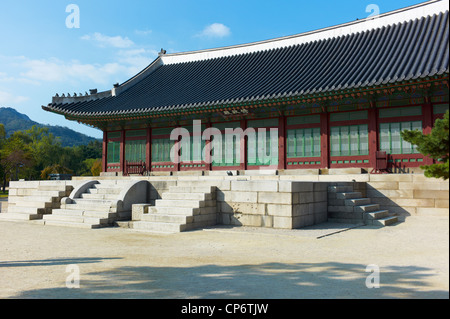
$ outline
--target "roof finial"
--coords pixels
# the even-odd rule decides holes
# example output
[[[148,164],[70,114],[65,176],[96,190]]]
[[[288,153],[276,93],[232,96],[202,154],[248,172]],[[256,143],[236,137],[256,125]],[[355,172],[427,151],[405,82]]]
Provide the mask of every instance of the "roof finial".
[[[158,54],[160,57],[166,54],[166,49],[165,51],[162,47],[161,50]]]

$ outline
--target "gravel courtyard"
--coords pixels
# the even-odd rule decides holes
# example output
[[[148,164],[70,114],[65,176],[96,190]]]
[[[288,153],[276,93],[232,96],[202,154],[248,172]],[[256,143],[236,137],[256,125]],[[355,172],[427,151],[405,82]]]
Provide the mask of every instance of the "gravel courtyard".
[[[287,299],[378,298],[449,298],[449,217],[410,217],[404,222],[391,227],[379,228],[364,226],[348,229],[344,225],[324,224],[305,230],[283,230],[224,227],[169,235],[145,233],[118,228],[92,230],[38,225],[29,223],[0,222],[0,298],[177,298]],[[373,273],[365,271],[368,265],[379,266],[381,287],[370,289],[366,285],[366,278]],[[73,274],[73,269],[79,270],[79,288],[69,289],[65,283]]]

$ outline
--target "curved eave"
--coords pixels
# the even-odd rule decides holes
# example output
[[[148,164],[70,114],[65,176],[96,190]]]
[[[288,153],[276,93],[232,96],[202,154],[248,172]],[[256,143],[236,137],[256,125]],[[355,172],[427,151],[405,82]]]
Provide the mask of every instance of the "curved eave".
[[[333,100],[341,100],[345,98],[355,98],[378,94],[391,94],[396,91],[402,91],[409,88],[416,89],[422,89],[431,87],[433,83],[446,85],[448,86],[449,75],[447,71],[446,73],[429,78],[418,78],[414,80],[383,84],[378,86],[353,88],[299,95],[293,95],[275,96],[264,99],[253,99],[245,98],[235,101],[227,103],[221,103],[222,101],[189,105],[181,107],[177,106],[172,106],[156,109],[137,109],[124,112],[120,111],[100,113],[87,113],[65,112],[57,108],[50,106],[41,106],[44,110],[63,115],[70,120],[90,123],[97,121],[115,121],[135,119],[155,118],[165,116],[172,116],[211,112],[223,111],[235,108],[249,108],[272,107],[303,103],[323,103]]]

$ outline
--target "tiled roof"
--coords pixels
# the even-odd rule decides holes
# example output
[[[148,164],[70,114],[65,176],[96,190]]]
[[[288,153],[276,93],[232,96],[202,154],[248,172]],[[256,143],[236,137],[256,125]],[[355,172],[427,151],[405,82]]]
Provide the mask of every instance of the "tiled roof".
[[[235,54],[212,54],[197,58],[192,53],[160,56],[147,68],[135,77],[108,92],[75,98],[53,98],[53,102],[42,108],[46,110],[71,116],[102,116],[126,114],[148,114],[164,111],[180,111],[192,108],[304,96],[313,94],[330,93],[351,89],[367,88],[440,75],[449,75],[449,42],[448,11],[427,16],[333,37],[313,39],[286,46],[274,46],[264,49],[236,50]]]

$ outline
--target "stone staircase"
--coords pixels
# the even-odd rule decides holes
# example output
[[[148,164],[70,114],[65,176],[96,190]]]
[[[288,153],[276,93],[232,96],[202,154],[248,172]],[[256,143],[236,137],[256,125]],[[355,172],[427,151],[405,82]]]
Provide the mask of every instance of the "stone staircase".
[[[157,199],[154,206],[146,205],[141,213],[136,213],[133,209],[133,218],[132,222],[118,223],[122,226],[144,231],[166,233],[176,233],[215,225],[217,223],[216,206],[216,186],[170,186],[169,191],[162,194],[161,199]]]
[[[0,219],[14,221],[32,221],[40,220],[45,216],[52,213],[52,211],[59,208],[61,199],[67,196],[71,193],[73,186],[63,183],[53,182],[31,182],[22,184],[15,182],[11,182],[8,201],[8,208],[7,213],[0,214]]]
[[[370,198],[364,198],[360,191],[354,191],[353,183],[343,183],[333,186],[328,186],[328,222],[334,222],[351,223],[355,224],[364,223],[365,225],[384,226],[392,225],[398,222],[398,217],[390,215],[388,210],[381,210],[379,204],[372,204]]]
[[[73,198],[62,200],[60,209],[54,209],[51,215],[45,215],[43,219],[44,225],[52,225],[85,228],[97,228],[114,226],[117,221],[124,220],[129,220],[131,217],[131,209],[127,210],[121,210],[119,206],[120,196],[127,187],[124,183],[114,182],[106,182],[94,181],[89,184],[81,193]]]

